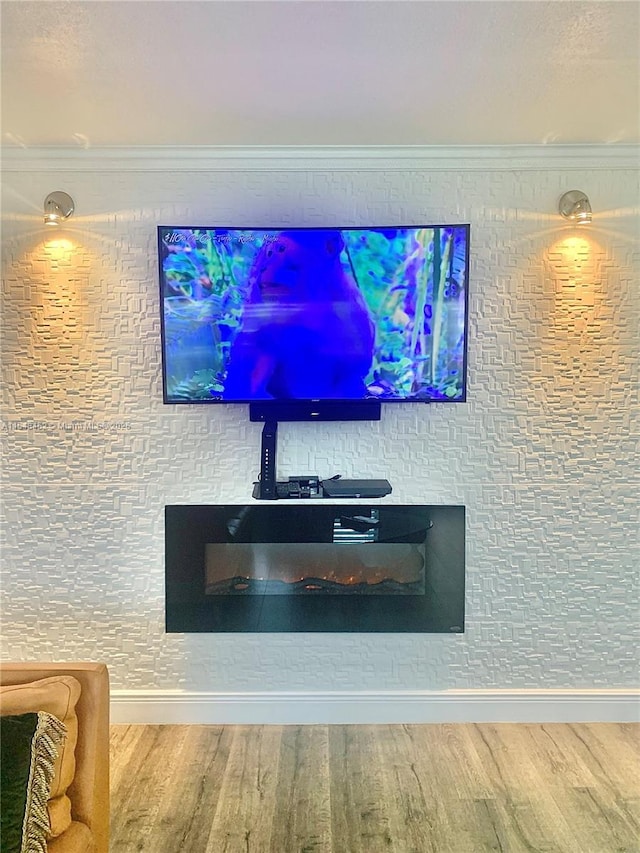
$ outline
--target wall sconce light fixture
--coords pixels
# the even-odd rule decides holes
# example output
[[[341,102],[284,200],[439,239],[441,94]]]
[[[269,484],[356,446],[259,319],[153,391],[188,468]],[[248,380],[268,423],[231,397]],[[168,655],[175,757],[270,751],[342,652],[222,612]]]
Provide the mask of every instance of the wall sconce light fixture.
[[[44,222],[48,225],[56,226],[66,219],[70,217],[74,210],[74,201],[66,192],[60,191],[56,191],[49,194],[44,201]]]
[[[589,224],[592,220],[592,209],[588,198],[586,194],[579,190],[572,190],[563,194],[559,201],[559,213],[565,218],[577,224]]]

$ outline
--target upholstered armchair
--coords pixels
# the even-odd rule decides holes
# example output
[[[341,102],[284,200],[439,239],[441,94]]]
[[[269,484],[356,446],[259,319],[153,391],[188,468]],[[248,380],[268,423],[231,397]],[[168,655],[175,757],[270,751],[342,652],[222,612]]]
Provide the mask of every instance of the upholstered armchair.
[[[107,667],[103,664],[78,662],[74,663],[0,663],[0,711],[3,716],[45,712],[62,721],[67,731],[56,765],[55,774],[47,804],[51,827],[51,836],[47,843],[47,853],[108,853],[109,841],[109,683]]]

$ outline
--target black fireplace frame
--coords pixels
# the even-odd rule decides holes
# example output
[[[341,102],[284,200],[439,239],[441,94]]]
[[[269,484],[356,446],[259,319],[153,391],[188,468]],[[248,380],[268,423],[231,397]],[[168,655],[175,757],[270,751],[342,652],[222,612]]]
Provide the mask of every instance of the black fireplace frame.
[[[331,502],[325,500],[317,503],[280,501],[276,504],[230,505],[169,505],[165,507],[165,628],[167,633],[225,633],[300,632],[463,633],[465,613],[465,506],[374,504]],[[206,544],[229,541],[228,522],[244,510],[253,515],[260,538],[250,541],[303,542],[327,541],[318,538],[319,521],[329,512],[367,516],[374,510],[390,519],[418,518],[428,532],[424,539],[427,592],[419,595],[205,595],[204,558]],[[276,539],[263,533],[277,528]],[[290,538],[282,538],[282,529],[288,530]],[[393,537],[384,541],[410,541]]]

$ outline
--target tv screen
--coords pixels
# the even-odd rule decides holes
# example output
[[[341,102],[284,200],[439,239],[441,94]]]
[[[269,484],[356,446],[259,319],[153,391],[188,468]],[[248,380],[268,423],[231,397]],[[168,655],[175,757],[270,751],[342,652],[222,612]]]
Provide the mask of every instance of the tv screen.
[[[165,226],[158,227],[164,401],[168,403],[248,403],[271,400],[290,401],[306,400],[408,402],[459,402],[465,400],[468,286],[469,225],[434,225],[409,227],[307,228],[278,229]]]

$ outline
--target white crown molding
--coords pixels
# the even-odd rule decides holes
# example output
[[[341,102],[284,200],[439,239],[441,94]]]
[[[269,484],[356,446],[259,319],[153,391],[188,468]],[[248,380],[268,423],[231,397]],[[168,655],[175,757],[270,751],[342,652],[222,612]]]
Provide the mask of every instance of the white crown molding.
[[[406,724],[496,722],[534,723],[551,722],[640,722],[640,690],[457,690],[441,691],[275,692],[215,693],[151,690],[111,690],[111,722],[115,724],[236,724],[264,725],[359,724]]]
[[[121,172],[186,171],[340,170],[359,171],[375,170],[484,171],[512,171],[548,169],[587,170],[637,169],[640,165],[640,145],[624,144],[599,145],[427,146],[332,146],[310,147],[281,146],[275,147],[258,146],[242,147],[229,146],[179,147],[152,146],[81,149],[77,148],[30,148],[6,147],[2,149],[2,170],[6,172],[17,171]]]

